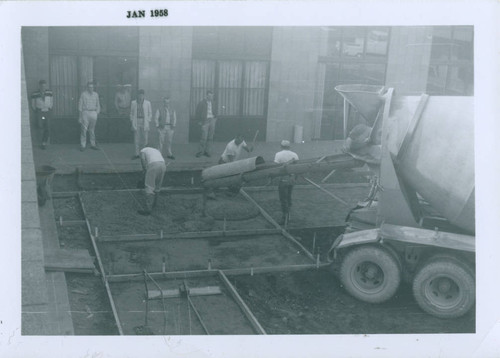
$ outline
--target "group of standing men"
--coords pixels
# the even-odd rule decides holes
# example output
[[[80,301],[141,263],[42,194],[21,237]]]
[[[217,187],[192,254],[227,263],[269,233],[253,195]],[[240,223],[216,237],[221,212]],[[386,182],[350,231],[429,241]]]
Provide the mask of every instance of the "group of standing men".
[[[150,125],[153,118],[153,113],[151,102],[145,98],[145,90],[139,89],[137,99],[130,102],[130,90],[125,85],[120,87],[115,97],[115,105],[118,115],[129,115],[134,138],[135,151],[133,159],[138,159],[140,155],[140,150],[148,144]],[[80,151],[85,151],[87,144],[87,136],[88,134],[91,149],[100,150],[96,143],[95,128],[101,109],[101,105],[99,95],[95,90],[93,81],[89,81],[86,86],[86,90],[81,93],[78,103],[78,121],[80,125]],[[155,111],[154,120],[158,135],[158,149],[162,154],[165,150],[167,159],[175,159],[172,150],[172,142],[177,121],[176,111],[172,108],[169,95],[162,97],[162,105]],[[204,156],[210,157],[210,147],[214,137],[216,121],[216,106],[213,100],[213,91],[207,91],[206,96],[196,107],[195,118],[201,128],[201,137],[197,157]],[[39,80],[39,90],[31,94],[31,103],[36,122],[42,133],[42,149],[46,149],[50,139],[50,121],[52,116],[53,100],[53,93],[47,87],[46,80]]]
[[[146,100],[144,94],[146,93],[141,88],[138,92],[137,99],[131,102],[130,118],[133,132],[134,132],[135,154],[133,159],[139,158],[141,149],[147,145],[150,127],[150,123],[153,117],[152,107],[150,101]],[[170,95],[163,97],[161,107],[157,109],[154,119],[158,134],[158,149],[162,154],[164,149],[166,150],[166,157],[170,159],[175,159],[172,152],[172,141],[175,127],[177,122],[176,113],[170,104]]]

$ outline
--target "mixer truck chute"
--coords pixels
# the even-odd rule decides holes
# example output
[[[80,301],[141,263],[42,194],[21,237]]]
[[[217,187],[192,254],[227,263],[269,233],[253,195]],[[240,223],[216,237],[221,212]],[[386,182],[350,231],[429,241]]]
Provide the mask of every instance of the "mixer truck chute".
[[[398,96],[390,89],[379,86],[355,85],[343,85],[335,88],[344,98],[345,129],[352,110],[358,111],[361,119],[346,140],[346,152],[354,158],[365,162],[373,172],[371,199],[359,205],[348,214],[346,233],[337,238],[330,249],[328,257],[336,269],[346,290],[359,299],[367,302],[378,303],[390,299],[396,292],[402,280],[412,284],[415,299],[423,310],[433,315],[444,318],[460,317],[471,309],[475,301],[475,241],[473,110],[473,97]]]

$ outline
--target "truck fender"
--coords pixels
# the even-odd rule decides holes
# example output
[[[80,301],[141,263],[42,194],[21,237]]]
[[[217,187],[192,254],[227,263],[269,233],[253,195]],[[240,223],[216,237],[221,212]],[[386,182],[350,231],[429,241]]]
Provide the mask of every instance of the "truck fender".
[[[336,258],[338,250],[351,246],[363,244],[374,243],[380,242],[381,238],[379,235],[379,229],[378,229],[363,230],[355,232],[343,234],[338,237],[337,238],[332,245],[327,254],[327,258],[329,262],[333,262]]]

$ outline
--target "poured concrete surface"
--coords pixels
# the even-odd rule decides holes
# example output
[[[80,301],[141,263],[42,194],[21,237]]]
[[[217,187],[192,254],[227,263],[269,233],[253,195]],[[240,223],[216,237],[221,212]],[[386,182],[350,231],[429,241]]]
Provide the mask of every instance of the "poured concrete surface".
[[[321,190],[310,185],[296,185],[293,190],[292,195],[292,206],[290,212],[289,228],[301,228],[335,226],[344,226],[346,217],[350,210],[355,207],[357,202],[366,198],[369,192],[370,187],[364,184],[360,184],[355,186],[338,184],[322,184],[321,186],[330,192],[336,195],[349,204],[348,206],[330,196]],[[282,217],[277,187],[270,187],[265,190],[255,190],[252,188],[246,188],[245,191],[268,213],[277,221]]]
[[[246,201],[240,194],[236,197],[228,197],[223,194],[217,194],[216,200],[208,200],[207,205],[207,217],[202,216],[202,194],[161,194],[158,199],[157,206],[150,216],[141,216],[137,212],[144,204],[144,194],[140,192],[87,192],[82,194],[83,203],[92,228],[98,227],[98,235],[119,235],[160,233],[169,234],[183,232],[218,231],[223,229],[225,220],[216,220],[209,215],[212,206],[226,205],[227,209],[227,216],[231,218],[231,210],[239,210],[243,206],[249,206]],[[226,220],[226,230],[263,229],[274,228],[261,216],[254,216],[249,212],[248,219],[240,220]]]
[[[167,272],[179,271],[204,270],[208,268],[208,260],[211,260],[212,269],[226,269],[296,265],[314,263],[308,257],[286,238],[280,235],[262,235],[258,236],[246,236],[219,238],[195,239],[175,239],[148,241],[124,242],[102,242],[97,244],[107,274],[119,274],[140,273],[144,268],[149,272],[162,272],[163,258],[165,258]]]

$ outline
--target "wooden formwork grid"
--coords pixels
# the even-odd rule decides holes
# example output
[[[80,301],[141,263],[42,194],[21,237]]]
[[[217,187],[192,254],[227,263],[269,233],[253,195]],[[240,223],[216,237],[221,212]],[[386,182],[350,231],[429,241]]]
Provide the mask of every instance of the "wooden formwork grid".
[[[143,276],[138,274],[106,275],[103,263],[98,250],[97,241],[109,242],[155,240],[182,238],[186,239],[193,238],[203,238],[231,236],[240,236],[279,233],[301,249],[315,263],[298,265],[287,265],[272,267],[259,267],[213,270],[209,267],[205,270],[166,272],[158,272],[148,273],[151,277],[167,279],[172,278],[200,277],[218,275],[228,289],[245,316],[250,322],[256,333],[265,334],[264,330],[248,307],[244,302],[230,282],[226,277],[237,275],[300,271],[323,267],[329,264],[319,262],[319,255],[316,257],[291,235],[286,229],[281,226],[252,198],[241,188],[241,194],[246,200],[255,205],[263,217],[275,227],[275,229],[249,230],[228,230],[212,232],[192,232],[166,235],[160,234],[127,235],[99,237],[93,234],[82,199],[81,192],[71,192],[56,194],[54,198],[63,198],[76,196],[80,204],[85,220],[72,222],[70,224],[85,223],[96,255],[103,283],[104,283],[119,333],[123,336],[123,330],[108,282],[120,282],[141,280]],[[171,193],[202,193],[196,188],[178,190],[161,190]],[[140,189],[123,189],[111,191],[140,191]],[[111,190],[104,190],[101,192],[108,192]]]

